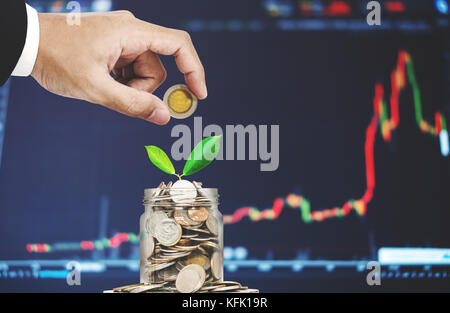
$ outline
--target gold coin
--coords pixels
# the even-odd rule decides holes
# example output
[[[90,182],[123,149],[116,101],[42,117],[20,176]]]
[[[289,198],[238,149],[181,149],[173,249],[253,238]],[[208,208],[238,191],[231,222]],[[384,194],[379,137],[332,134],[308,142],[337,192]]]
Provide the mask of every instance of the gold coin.
[[[133,288],[138,286],[142,286],[144,284],[140,283],[135,284],[129,285],[113,288],[115,289],[112,290],[117,291],[121,291],[126,289]]]
[[[165,94],[163,99],[169,109],[171,116],[178,119],[184,119],[192,115],[195,111],[197,107],[197,100],[196,96],[192,93],[186,85],[182,84],[178,84],[173,86],[167,90]]]
[[[227,286],[215,288],[216,289],[211,290],[211,292],[227,292],[237,290],[239,290],[241,287],[237,285],[233,285],[231,286]]]
[[[204,248],[200,247],[197,249],[201,252],[200,253],[207,255],[208,253]]]
[[[189,231],[197,233],[199,236],[200,234],[201,233],[205,234],[209,234],[211,233],[207,230],[203,229],[193,226],[194,227],[185,227],[185,229],[189,230]],[[201,226],[201,224],[198,225]],[[193,236],[192,238],[194,238]]]
[[[221,283],[219,284],[232,285],[237,285],[241,287],[241,284],[239,282],[229,281],[222,281],[218,283]]]
[[[205,241],[200,243],[202,244],[200,245],[214,249],[216,249],[216,250],[220,248],[218,244],[211,241]]]
[[[223,287],[226,287],[226,285],[214,285],[210,286],[205,286],[199,289],[202,291],[206,291],[215,289]]]
[[[192,105],[192,98],[189,93],[184,90],[180,89],[174,91],[169,95],[168,102],[170,107],[177,113],[183,113],[189,110],[189,109]]]
[[[193,264],[197,264],[201,266],[206,270],[208,270],[210,267],[210,260],[205,255],[198,253],[193,253],[185,259],[184,262],[185,265]]]
[[[174,248],[180,251],[192,251],[198,249],[199,245],[194,245],[196,246],[175,246]]]
[[[190,239],[185,238],[181,238],[178,243],[179,246],[189,246],[190,242],[191,244]]]

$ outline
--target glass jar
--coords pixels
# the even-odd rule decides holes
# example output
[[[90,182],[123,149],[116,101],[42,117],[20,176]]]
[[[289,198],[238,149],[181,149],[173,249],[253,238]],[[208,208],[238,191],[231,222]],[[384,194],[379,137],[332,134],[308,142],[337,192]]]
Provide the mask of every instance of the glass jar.
[[[213,188],[202,188],[200,183],[183,181],[189,186],[191,185],[195,188],[175,188],[178,183],[165,185],[161,184],[158,188],[146,189],[144,193],[144,202],[145,210],[140,219],[140,282],[147,284],[161,284],[165,288],[182,289],[184,277],[191,277],[189,272],[184,275],[177,275],[187,266],[198,271],[199,282],[197,284],[213,283],[217,281],[223,281],[223,220],[222,215],[218,209],[218,190]],[[194,286],[192,291],[198,290],[201,286]]]

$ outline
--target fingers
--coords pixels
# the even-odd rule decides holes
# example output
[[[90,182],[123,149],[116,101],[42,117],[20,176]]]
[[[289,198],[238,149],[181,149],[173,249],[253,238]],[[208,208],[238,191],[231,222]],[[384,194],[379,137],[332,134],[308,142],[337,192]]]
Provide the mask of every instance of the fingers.
[[[140,34],[146,41],[148,49],[156,53],[166,55],[172,55],[175,57],[178,68],[185,76],[185,80],[187,85],[199,99],[203,99],[207,97],[207,90],[205,78],[205,74],[203,66],[194,47],[190,37],[187,32],[166,28],[140,21],[141,25]]]
[[[127,85],[129,86],[143,91],[152,92],[156,89],[163,83],[166,78],[166,71],[163,65],[158,56],[154,53],[149,50],[138,56],[138,57],[132,65],[132,70],[134,74],[128,82]]]
[[[170,114],[166,106],[159,98],[148,92],[129,87],[116,81],[108,75],[101,75],[105,78],[93,85],[96,86],[95,95],[90,101],[100,104],[111,109],[130,116],[139,118],[161,125],[166,124],[170,119]]]

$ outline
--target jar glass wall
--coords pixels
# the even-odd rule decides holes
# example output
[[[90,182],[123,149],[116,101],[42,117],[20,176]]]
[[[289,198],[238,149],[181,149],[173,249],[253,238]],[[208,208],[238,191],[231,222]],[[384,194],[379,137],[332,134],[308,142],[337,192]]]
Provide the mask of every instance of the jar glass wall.
[[[178,184],[161,185],[157,188],[145,189],[144,202],[145,210],[140,219],[140,282],[148,284],[163,284],[166,288],[188,289],[199,289],[198,286],[190,286],[194,277],[197,284],[219,281],[223,281],[223,219],[218,207],[218,190],[211,188],[201,188],[201,184],[193,182],[194,188],[175,188]]]

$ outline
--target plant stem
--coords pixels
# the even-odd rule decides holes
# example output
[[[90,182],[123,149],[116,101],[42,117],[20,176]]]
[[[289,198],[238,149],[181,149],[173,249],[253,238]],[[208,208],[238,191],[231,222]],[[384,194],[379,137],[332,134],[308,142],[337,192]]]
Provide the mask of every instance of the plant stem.
[[[176,175],[179,179],[179,180],[183,179],[181,177],[185,175],[183,174],[180,175],[175,173],[174,175]]]

